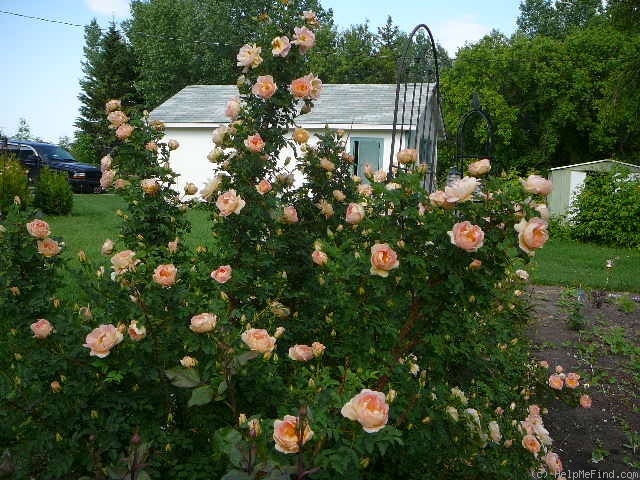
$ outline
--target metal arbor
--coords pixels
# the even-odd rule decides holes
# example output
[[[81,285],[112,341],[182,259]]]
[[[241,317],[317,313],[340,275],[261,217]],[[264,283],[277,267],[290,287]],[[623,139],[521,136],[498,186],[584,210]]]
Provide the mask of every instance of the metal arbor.
[[[456,141],[456,150],[455,165],[461,175],[465,167],[465,161],[471,159],[487,158],[493,161],[493,124],[489,115],[481,107],[478,95],[474,93],[472,99],[472,109],[462,116],[458,125]],[[487,131],[486,141],[478,147],[480,151],[470,153],[466,150],[468,144],[465,137],[469,132],[472,120],[479,120],[484,121]]]
[[[402,55],[398,60],[395,103],[389,167],[389,174],[393,176],[394,168],[404,168],[395,161],[397,152],[406,148],[417,149],[419,162],[426,166],[424,185],[431,192],[435,185],[437,166],[436,153],[437,149],[436,136],[443,131],[439,87],[439,69],[437,47],[430,29],[423,23],[414,28],[410,34]]]

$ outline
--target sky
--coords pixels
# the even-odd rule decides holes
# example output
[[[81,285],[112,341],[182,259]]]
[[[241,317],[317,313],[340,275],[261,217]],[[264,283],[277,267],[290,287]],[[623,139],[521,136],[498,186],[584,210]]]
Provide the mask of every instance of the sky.
[[[15,133],[20,118],[26,118],[33,135],[55,142],[62,136],[73,136],[73,124],[78,115],[80,85],[84,40],[82,27],[39,21],[1,13],[6,11],[82,25],[88,24],[94,16],[103,27],[113,19],[117,22],[124,20],[129,13],[128,0],[0,0],[0,53],[4,67],[0,76],[0,131],[9,136]],[[405,31],[411,31],[416,24],[425,23],[430,27],[437,41],[445,47],[451,56],[466,42],[475,42],[494,28],[509,35],[515,30],[520,0],[449,0],[445,1],[419,0],[322,0],[323,7],[333,9],[335,22],[340,29],[369,20],[372,30],[385,23],[387,15],[391,15],[395,24]]]

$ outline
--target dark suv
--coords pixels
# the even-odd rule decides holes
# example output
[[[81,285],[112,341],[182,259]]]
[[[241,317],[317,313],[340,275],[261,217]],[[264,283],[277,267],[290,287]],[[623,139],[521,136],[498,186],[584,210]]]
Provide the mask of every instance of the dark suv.
[[[47,167],[52,170],[67,173],[69,177],[69,182],[75,192],[97,192],[101,191],[99,182],[101,175],[100,169],[94,166],[78,162],[71,154],[59,146],[51,144],[29,141],[8,139],[6,151],[16,157],[28,170],[29,181],[33,182],[37,180],[41,169]]]

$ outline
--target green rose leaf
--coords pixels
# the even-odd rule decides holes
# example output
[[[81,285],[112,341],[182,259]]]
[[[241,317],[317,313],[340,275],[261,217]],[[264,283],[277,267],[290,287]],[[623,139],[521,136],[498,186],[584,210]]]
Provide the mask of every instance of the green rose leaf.
[[[191,397],[188,402],[188,407],[205,405],[211,402],[213,398],[214,391],[210,385],[206,385],[193,389]]]
[[[189,369],[180,367],[176,367],[171,369],[166,370],[165,373],[173,385],[178,387],[185,388],[192,388],[197,386],[201,383],[200,378],[198,371],[194,369]]]

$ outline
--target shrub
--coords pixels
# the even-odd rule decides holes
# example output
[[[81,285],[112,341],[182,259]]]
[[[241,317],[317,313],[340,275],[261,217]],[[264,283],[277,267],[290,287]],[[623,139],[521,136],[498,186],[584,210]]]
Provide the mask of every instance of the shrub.
[[[588,176],[580,192],[573,202],[570,213],[572,220],[572,236],[579,240],[628,248],[640,246],[640,224],[637,220],[640,216],[640,178],[632,179],[628,170],[622,169],[616,169],[610,172],[593,174]]]
[[[73,193],[68,181],[68,175],[62,172],[58,172],[45,168],[40,172],[40,176],[36,184],[34,195],[34,204],[44,212],[49,214],[60,215],[66,215],[71,212],[73,204]]]
[[[17,196],[20,200],[21,204],[25,207],[29,204],[31,197],[28,184],[28,177],[24,167],[16,160],[12,156],[0,155],[0,215],[6,215],[10,207],[16,200]]]

